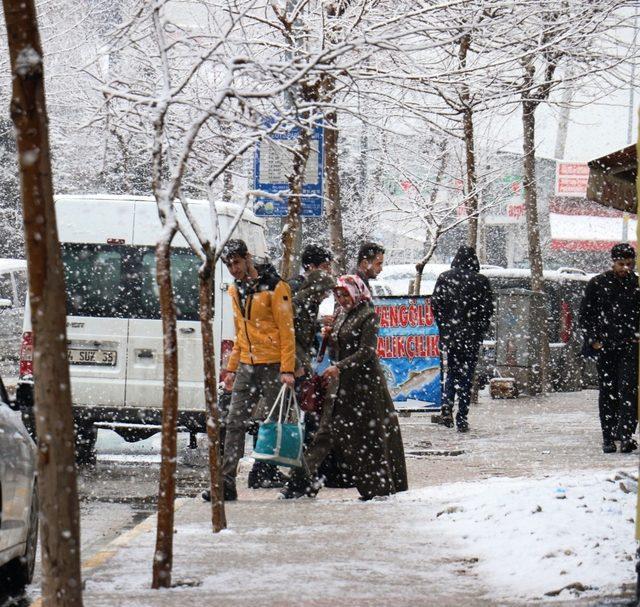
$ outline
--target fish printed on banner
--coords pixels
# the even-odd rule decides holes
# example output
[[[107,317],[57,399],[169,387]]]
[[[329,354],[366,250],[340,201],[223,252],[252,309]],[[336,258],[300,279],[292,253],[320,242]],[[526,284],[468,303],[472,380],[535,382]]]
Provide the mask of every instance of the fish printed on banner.
[[[393,399],[398,409],[419,407],[428,410],[439,410],[441,402],[439,335],[429,296],[411,297],[384,296],[374,298],[374,303],[380,326],[377,345],[377,351]]]

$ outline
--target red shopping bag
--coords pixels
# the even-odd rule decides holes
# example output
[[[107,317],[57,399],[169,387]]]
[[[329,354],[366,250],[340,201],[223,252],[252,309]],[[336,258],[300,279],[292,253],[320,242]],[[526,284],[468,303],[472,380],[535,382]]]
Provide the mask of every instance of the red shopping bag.
[[[302,411],[313,413],[320,413],[323,405],[326,394],[326,381],[321,375],[315,375],[303,383],[300,390],[299,406]]]

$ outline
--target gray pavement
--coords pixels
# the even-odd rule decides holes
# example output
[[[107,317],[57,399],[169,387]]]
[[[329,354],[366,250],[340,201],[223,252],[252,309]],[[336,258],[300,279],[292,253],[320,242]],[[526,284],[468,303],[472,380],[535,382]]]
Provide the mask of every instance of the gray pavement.
[[[194,605],[251,606],[399,606],[507,605],[487,598],[488,590],[474,570],[474,561],[462,558],[447,547],[447,539],[429,532],[429,520],[434,520],[434,505],[390,500],[366,503],[358,502],[355,490],[324,489],[315,500],[277,501],[277,490],[247,490],[244,479],[249,465],[243,461],[238,502],[227,504],[228,530],[216,536],[210,532],[210,507],[198,498],[179,500],[176,516],[176,534],[174,540],[174,589],[149,591],[155,534],[153,517],[92,556],[85,573],[85,604],[93,607]],[[637,463],[637,455],[602,455],[595,391],[493,402],[485,394],[470,414],[471,432],[465,435],[430,423],[430,415],[418,414],[401,420],[412,489],[461,481],[478,480],[495,476],[538,477],[563,471],[598,470],[611,471]],[[611,597],[587,600],[578,598],[560,604],[593,605],[602,604]],[[634,581],[633,562],[629,565],[629,585]]]

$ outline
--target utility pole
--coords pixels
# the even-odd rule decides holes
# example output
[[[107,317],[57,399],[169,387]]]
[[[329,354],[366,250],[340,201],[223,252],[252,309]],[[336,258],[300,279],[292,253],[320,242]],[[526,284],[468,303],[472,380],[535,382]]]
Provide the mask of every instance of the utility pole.
[[[633,125],[635,97],[636,55],[638,32],[638,4],[636,3],[634,11],[634,33],[632,43],[632,55],[634,59],[631,64],[629,91],[629,101],[627,131],[627,145],[633,144]],[[622,242],[629,242],[628,230],[629,226],[629,213],[623,212]]]
[[[568,133],[568,129],[571,109],[570,105],[573,97],[574,91],[573,85],[569,82],[563,92],[560,109],[554,156],[556,160],[563,160],[565,157],[566,144]],[[573,75],[569,67],[565,76],[569,81]]]

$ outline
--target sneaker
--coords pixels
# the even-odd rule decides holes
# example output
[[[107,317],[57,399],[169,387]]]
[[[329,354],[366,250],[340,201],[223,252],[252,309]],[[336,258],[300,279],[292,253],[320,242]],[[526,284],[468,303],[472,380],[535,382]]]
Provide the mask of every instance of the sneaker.
[[[615,453],[617,450],[616,444],[611,440],[604,440],[602,446],[603,453]]]
[[[271,464],[266,464],[262,462],[256,462],[249,473],[248,478],[248,486],[250,489],[273,488],[281,488],[285,486],[287,479],[287,477],[278,470],[277,467]]]
[[[631,439],[627,440],[625,440],[621,441],[620,450],[621,453],[630,453],[638,448],[638,446],[635,440]]]

